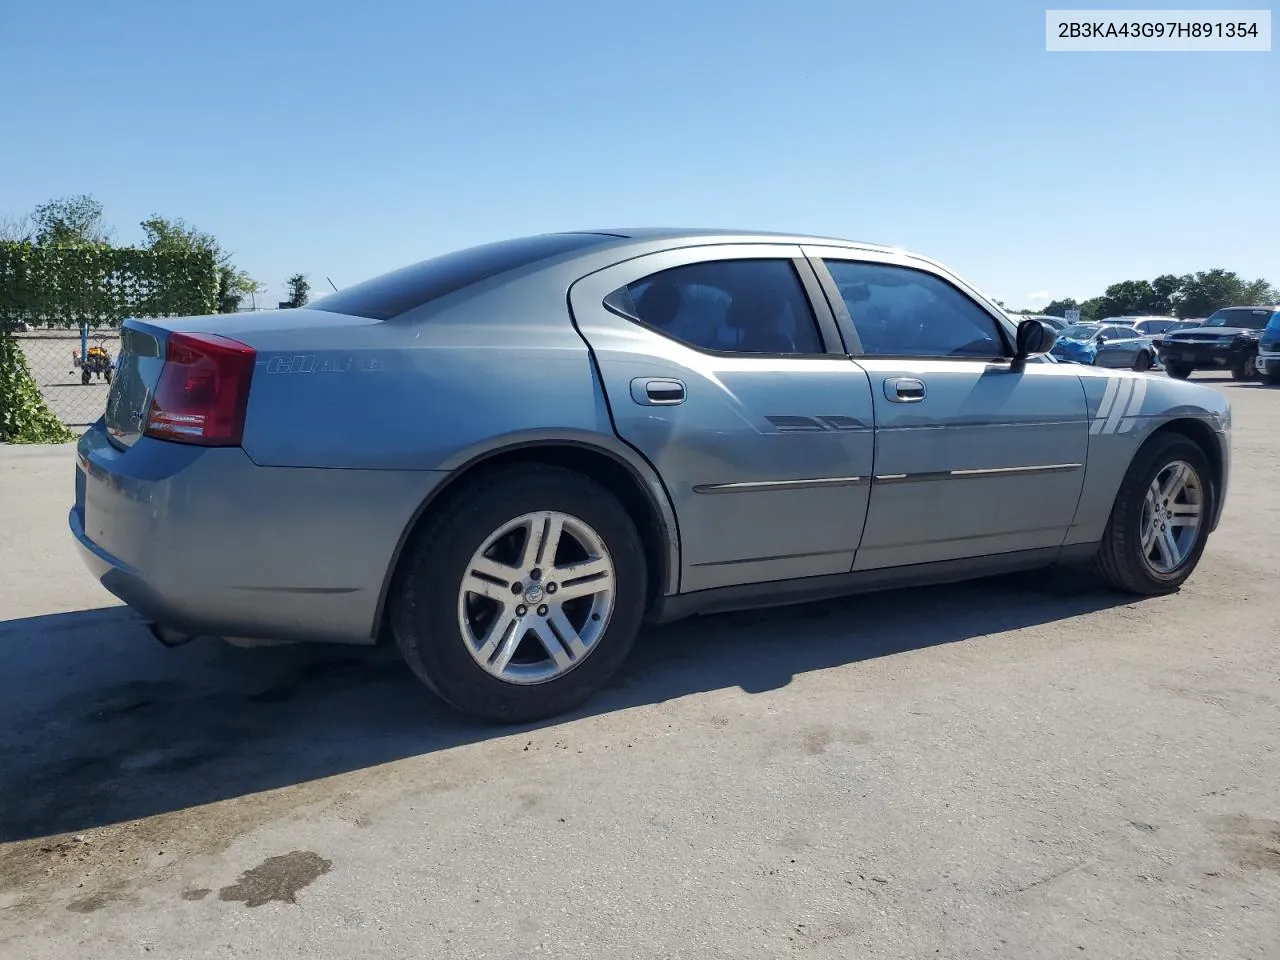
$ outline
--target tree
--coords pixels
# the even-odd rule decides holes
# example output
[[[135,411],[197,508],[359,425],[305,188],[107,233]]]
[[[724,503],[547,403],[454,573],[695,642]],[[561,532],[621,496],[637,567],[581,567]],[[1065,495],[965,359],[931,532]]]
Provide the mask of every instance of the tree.
[[[180,218],[172,219],[153,215],[140,223],[147,240],[147,248],[160,252],[207,251],[213,258],[218,274],[217,309],[219,313],[232,313],[238,310],[245,296],[258,292],[262,287],[244,271],[236,268],[231,261],[232,253],[224,250],[213,235],[199,229]]]
[[[1095,297],[1087,300],[1080,304],[1079,308],[1081,311],[1080,321],[1084,322],[1094,322],[1106,316],[1114,315],[1104,312],[1106,297]]]
[[[1168,316],[1174,313],[1176,303],[1181,293],[1182,287],[1182,279],[1174,275],[1162,275],[1155,278],[1151,283],[1155,300],[1152,305],[1152,313],[1162,316]]]
[[[34,243],[36,238],[36,228],[30,213],[18,217],[6,216],[0,219],[0,242]]]
[[[1042,311],[1042,315],[1064,318],[1067,311],[1080,308],[1079,302],[1071,298],[1066,298],[1061,300],[1055,300],[1046,305]]]
[[[1206,317],[1215,311],[1224,307],[1262,304],[1274,302],[1277,298],[1277,292],[1267,281],[1260,279],[1249,282],[1243,281],[1236,272],[1216,268],[1183,276],[1175,308],[1179,317]]]
[[[30,215],[34,225],[36,242],[43,245],[80,247],[108,245],[113,232],[105,223],[102,204],[86,194],[54,200],[38,205]]]
[[[304,274],[299,273],[290,277],[287,283],[290,296],[285,305],[291,308],[299,308],[305,306],[309,301],[310,284]]]

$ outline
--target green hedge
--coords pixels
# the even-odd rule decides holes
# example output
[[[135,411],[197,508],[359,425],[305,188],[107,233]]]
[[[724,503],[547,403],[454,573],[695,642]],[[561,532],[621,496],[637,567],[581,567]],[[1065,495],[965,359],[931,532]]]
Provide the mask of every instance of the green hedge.
[[[0,241],[0,330],[18,321],[39,325],[70,327],[113,325],[130,316],[200,315],[217,311],[218,276],[213,257],[209,252],[158,252],[145,249],[110,247],[62,247]]]
[[[0,442],[13,443],[59,443],[72,441],[78,438],[47,407],[38,385],[31,374],[20,346],[13,337],[0,333]]]
[[[76,438],[48,408],[28,367],[21,348],[10,332],[23,323],[38,326],[68,327],[118,325],[124,318],[210,314],[217,309],[218,272],[211,252],[168,252],[104,246],[70,247],[36,245],[30,243],[0,242],[0,443],[58,443]]]

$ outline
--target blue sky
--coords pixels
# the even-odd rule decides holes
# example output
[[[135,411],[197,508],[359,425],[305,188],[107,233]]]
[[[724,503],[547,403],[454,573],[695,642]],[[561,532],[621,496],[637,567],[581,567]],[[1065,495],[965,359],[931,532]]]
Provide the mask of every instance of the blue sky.
[[[329,275],[339,286],[454,248],[525,233],[619,225],[706,225],[812,232],[903,245],[942,260],[1010,306],[1035,306],[1031,294],[1088,297],[1110,282],[1221,266],[1280,284],[1280,53],[1046,53],[1044,4],[1006,3],[707,0],[565,0],[447,3],[440,0],[180,3],[171,0],[0,1],[0,74],[10,94],[0,104],[0,215],[22,213],[45,199],[87,191],[103,202],[120,242],[139,242],[138,221],[154,212],[182,217],[215,234],[277,299],[290,272],[306,271],[318,293]]]

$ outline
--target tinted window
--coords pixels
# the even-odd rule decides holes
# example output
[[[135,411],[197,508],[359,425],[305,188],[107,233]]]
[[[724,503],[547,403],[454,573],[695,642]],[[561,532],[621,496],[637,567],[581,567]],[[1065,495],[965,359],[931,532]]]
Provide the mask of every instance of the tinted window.
[[[1153,320],[1149,321],[1141,321],[1137,326],[1146,333],[1151,334],[1157,334],[1167,332],[1176,325],[1174,321],[1168,321]]]
[[[852,318],[865,354],[930,357],[1001,357],[1007,355],[1005,341],[994,318],[950,284],[930,274],[909,268],[869,263],[833,260],[825,262]]]
[[[1272,313],[1269,309],[1243,308],[1225,308],[1215,312],[1205,321],[1204,326],[1209,327],[1230,327],[1260,330],[1265,328]]]
[[[1276,311],[1271,317],[1265,329],[1268,332],[1280,332],[1280,311]]]
[[[790,260],[732,260],[693,263],[657,273],[617,290],[604,301],[611,310],[695,348],[723,352],[762,354],[819,354],[825,352],[806,294]]]
[[[543,259],[602,243],[613,238],[602,234],[548,234],[497,242],[453,252],[387,273],[324,297],[308,305],[314,309],[381,320],[391,319],[419,306],[501,273],[529,265]]]

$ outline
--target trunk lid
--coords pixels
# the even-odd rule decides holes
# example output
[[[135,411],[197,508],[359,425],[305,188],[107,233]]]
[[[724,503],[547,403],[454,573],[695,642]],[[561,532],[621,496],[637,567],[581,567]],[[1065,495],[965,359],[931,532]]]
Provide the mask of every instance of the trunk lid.
[[[112,444],[121,449],[129,449],[141,437],[165,360],[168,336],[178,332],[216,334],[260,349],[265,343],[279,349],[296,340],[306,331],[374,325],[381,321],[303,308],[232,314],[160,318],[127,318],[122,322],[120,349],[107,401],[104,421],[107,434]]]

